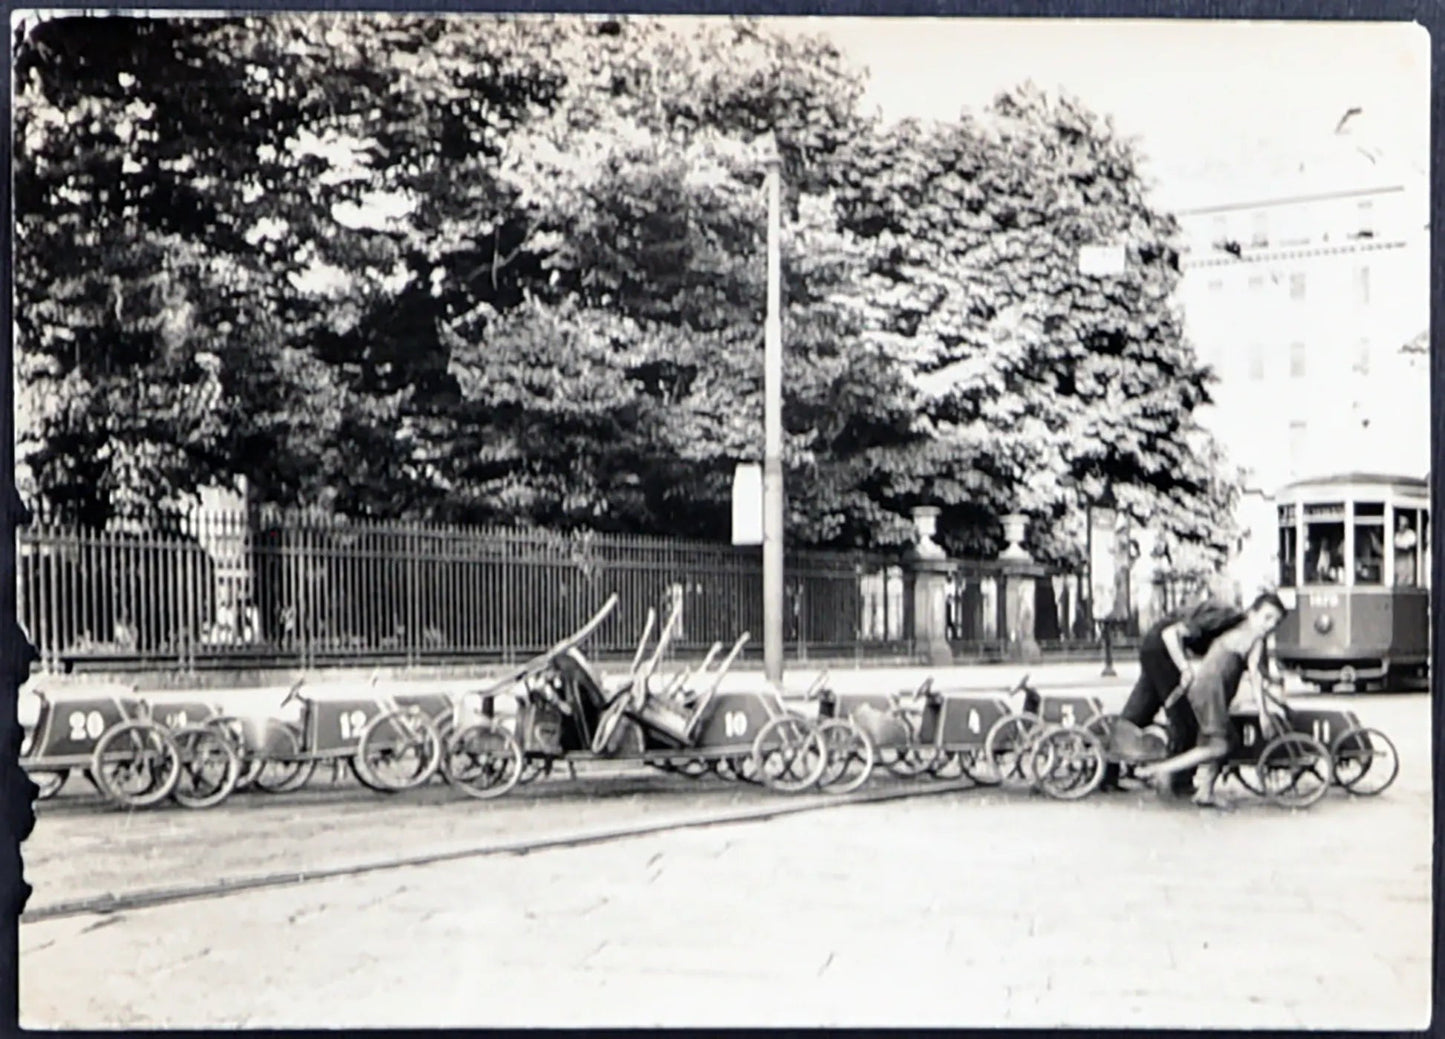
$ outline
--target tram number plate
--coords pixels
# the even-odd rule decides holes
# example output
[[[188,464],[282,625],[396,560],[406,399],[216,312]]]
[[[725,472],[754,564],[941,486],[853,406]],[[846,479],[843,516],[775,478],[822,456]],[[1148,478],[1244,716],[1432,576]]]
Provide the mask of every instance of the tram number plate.
[[[1310,593],[1308,598],[1311,606],[1317,608],[1331,608],[1338,607],[1340,600],[1338,595],[1333,593]]]

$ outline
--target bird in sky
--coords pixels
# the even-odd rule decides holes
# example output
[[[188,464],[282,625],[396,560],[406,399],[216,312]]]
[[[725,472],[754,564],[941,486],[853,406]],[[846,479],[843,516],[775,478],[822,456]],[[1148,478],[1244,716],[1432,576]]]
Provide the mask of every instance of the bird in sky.
[[[1338,122],[1334,132],[1337,134],[1342,134],[1347,123],[1356,116],[1361,115],[1363,111],[1361,107],[1350,107],[1344,114]]]

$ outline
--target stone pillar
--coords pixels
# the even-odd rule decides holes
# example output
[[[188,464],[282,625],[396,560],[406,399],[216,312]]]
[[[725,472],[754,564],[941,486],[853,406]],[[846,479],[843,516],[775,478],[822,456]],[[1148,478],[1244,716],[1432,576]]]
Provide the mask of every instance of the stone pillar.
[[[1021,513],[1001,517],[1008,546],[999,554],[1000,568],[999,576],[1004,628],[1003,634],[1009,659],[1029,661],[1039,660],[1041,654],[1036,638],[1035,610],[1036,580],[1047,576],[1045,569],[1034,562],[1022,546],[1027,520]]]
[[[919,507],[912,510],[919,540],[907,557],[911,588],[910,598],[914,644],[925,657],[930,666],[949,666],[954,660],[948,640],[946,607],[947,590],[954,568],[943,549],[933,541],[939,509],[932,507]]]

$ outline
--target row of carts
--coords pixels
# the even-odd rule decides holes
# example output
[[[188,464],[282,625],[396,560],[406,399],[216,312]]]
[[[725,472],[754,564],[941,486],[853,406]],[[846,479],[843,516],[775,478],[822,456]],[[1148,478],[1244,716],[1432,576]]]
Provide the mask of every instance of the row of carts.
[[[551,649],[483,687],[451,696],[439,693],[386,693],[376,684],[342,695],[311,696],[299,681],[282,701],[292,717],[239,717],[207,702],[152,704],[126,690],[41,698],[35,724],[27,733],[20,760],[47,798],[78,770],[113,804],[133,809],[172,801],[191,808],[213,807],[241,789],[277,793],[303,788],[323,765],[348,770],[365,787],[390,794],[441,781],[471,798],[496,798],[563,765],[602,760],[629,762],[694,777],[714,775],[784,793],[856,791],[880,772],[902,778],[970,779],[979,784],[1030,788],[1062,801],[1087,797],[1112,777],[1126,782],[1133,767],[1165,757],[1170,735],[1157,725],[1142,731],[1108,712],[1092,696],[1041,696],[1024,678],[1013,690],[991,694],[939,691],[930,680],[914,691],[862,695],[834,692],[823,675],[800,697],[789,698],[770,687],[744,692],[722,690],[723,679],[748,639],[745,633],[728,649],[716,644],[698,667],[665,676],[659,667],[678,625],[676,610],[664,623],[651,653],[646,652],[658,619],[651,614],[627,673],[609,684],[579,648],[617,606],[615,595],[586,625]],[[1337,787],[1358,795],[1376,795],[1393,784],[1399,765],[1392,742],[1348,711],[1288,709],[1266,733],[1253,712],[1234,717],[1234,741],[1223,775],[1275,805],[1304,808]]]

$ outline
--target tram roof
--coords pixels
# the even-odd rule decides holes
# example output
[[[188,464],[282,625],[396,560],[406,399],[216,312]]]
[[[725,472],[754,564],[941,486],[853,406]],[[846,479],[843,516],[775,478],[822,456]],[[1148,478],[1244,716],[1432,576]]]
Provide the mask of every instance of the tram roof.
[[[1395,474],[1388,474],[1364,472],[1348,472],[1292,481],[1280,490],[1287,491],[1303,488],[1331,486],[1358,485],[1386,486],[1404,490],[1428,490],[1429,483],[1427,478]]]

